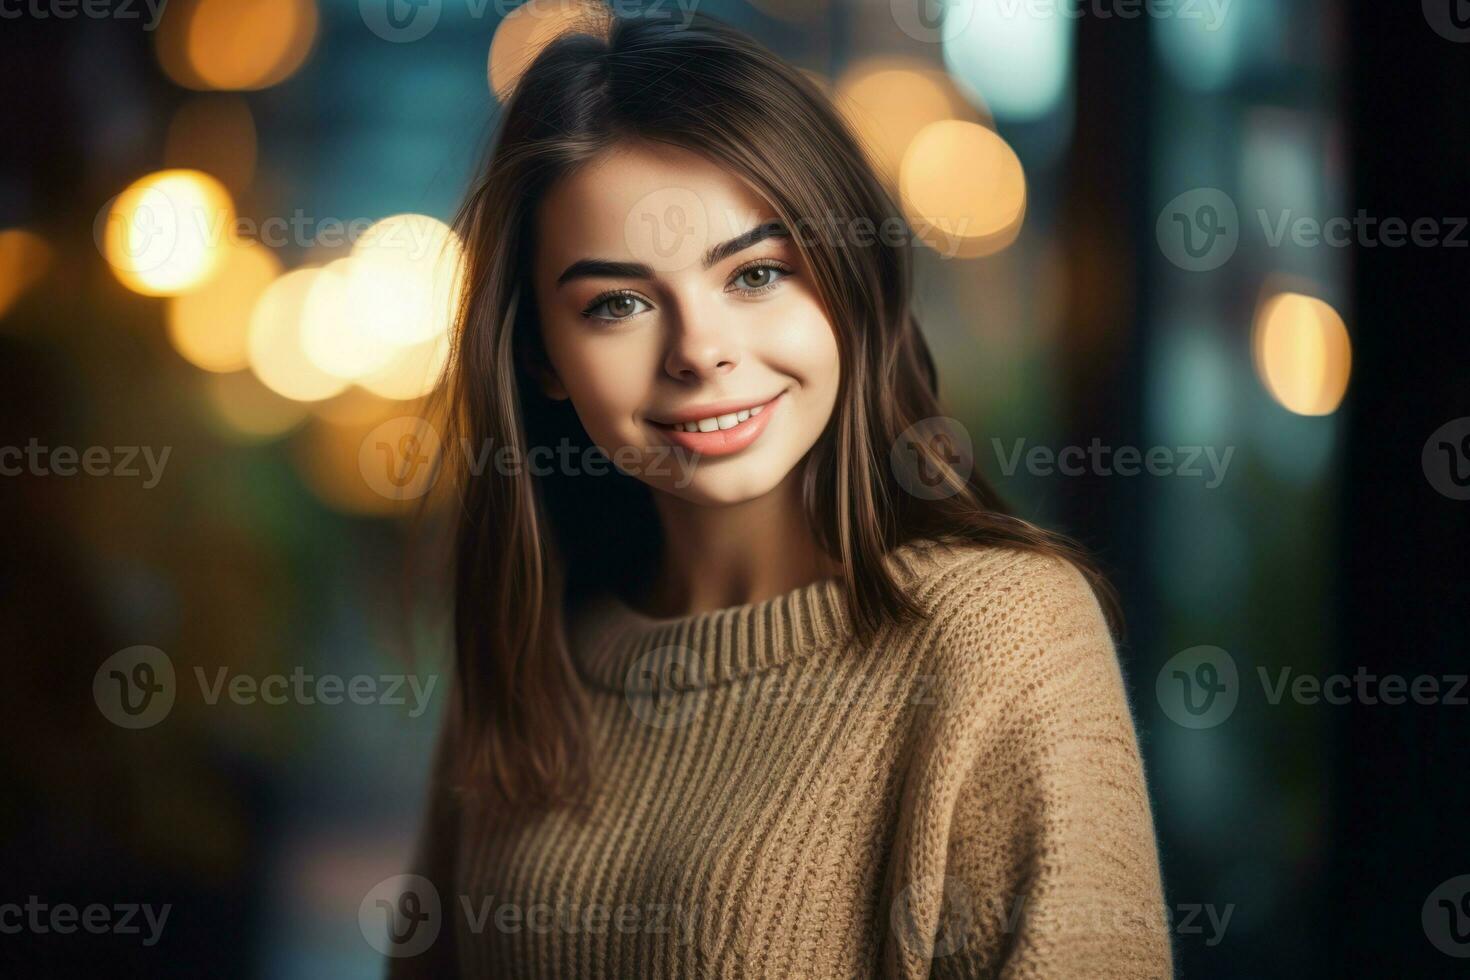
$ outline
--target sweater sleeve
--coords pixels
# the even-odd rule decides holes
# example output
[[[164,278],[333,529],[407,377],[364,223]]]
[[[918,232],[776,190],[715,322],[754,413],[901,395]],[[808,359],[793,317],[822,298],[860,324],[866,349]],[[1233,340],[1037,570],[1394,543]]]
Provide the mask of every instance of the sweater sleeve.
[[[432,753],[423,815],[419,827],[413,857],[400,891],[407,898],[409,892],[416,907],[427,910],[432,917],[422,924],[433,931],[426,945],[422,942],[398,948],[390,947],[385,973],[387,980],[441,980],[459,976],[455,930],[457,908],[455,864],[459,827],[458,805],[453,792],[452,758],[458,731],[456,700],[451,692]]]
[[[1081,572],[1057,559],[1029,555],[969,578],[974,585],[954,590],[939,614],[947,622],[935,671],[942,690],[929,726],[931,748],[917,778],[913,819],[895,887],[891,975],[1018,980],[1070,977],[1151,980],[1173,976],[1154,826],[1135,731],[1114,646],[1097,601]]]

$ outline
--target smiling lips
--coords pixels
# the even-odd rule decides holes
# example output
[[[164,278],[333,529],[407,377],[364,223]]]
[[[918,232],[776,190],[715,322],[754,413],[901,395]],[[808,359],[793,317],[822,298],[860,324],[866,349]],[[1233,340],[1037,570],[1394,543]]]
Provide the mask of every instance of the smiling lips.
[[[782,398],[784,392],[765,402],[752,404],[719,403],[679,413],[667,420],[651,420],[670,442],[689,451],[708,456],[719,456],[732,454],[745,448],[755,441],[770,421],[772,410]]]

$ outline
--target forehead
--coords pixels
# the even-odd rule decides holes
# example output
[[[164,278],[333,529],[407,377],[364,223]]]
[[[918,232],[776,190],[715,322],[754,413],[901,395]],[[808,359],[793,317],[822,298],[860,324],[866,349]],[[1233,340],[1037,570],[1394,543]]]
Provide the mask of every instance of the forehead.
[[[549,190],[538,211],[537,262],[542,272],[555,277],[569,263],[585,258],[644,262],[664,273],[698,269],[697,258],[705,249],[777,216],[761,195],[737,176],[697,153],[674,146],[631,143],[618,145],[556,182]]]

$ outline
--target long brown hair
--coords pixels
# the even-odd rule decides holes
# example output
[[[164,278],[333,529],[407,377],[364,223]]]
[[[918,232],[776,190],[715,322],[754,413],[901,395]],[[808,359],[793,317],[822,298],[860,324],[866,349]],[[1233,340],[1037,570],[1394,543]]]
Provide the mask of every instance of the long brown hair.
[[[535,365],[543,356],[530,273],[537,206],[552,183],[623,139],[669,143],[701,154],[752,183],[790,228],[869,221],[888,228],[903,217],[828,97],[807,77],[735,29],[700,14],[685,25],[662,19],[612,17],[586,32],[565,33],[527,67],[509,99],[486,165],[456,220],[468,254],[465,286],[446,392],[449,445],[511,447],[521,460],[532,446],[592,446],[568,401],[549,400],[536,382]],[[597,478],[517,471],[473,477],[457,463],[459,496],[454,562],[454,608],[457,744],[461,780],[510,807],[555,804],[583,799],[594,768],[585,729],[586,697],[568,652],[562,612],[583,591],[652,578],[662,538],[649,487],[614,468]],[[843,567],[842,584],[856,633],[868,640],[882,625],[920,613],[882,561],[893,548],[916,537],[1010,546],[1070,559],[1088,577],[1115,629],[1119,621],[1115,596],[1101,575],[1071,541],[1014,517],[978,471],[959,475],[921,439],[912,447],[954,483],[952,494],[929,500],[903,490],[889,463],[889,447],[916,422],[941,416],[934,362],[912,313],[909,246],[876,239],[860,246],[795,235],[838,336],[842,377],[836,407],[825,431],[802,464],[804,507],[821,546]]]

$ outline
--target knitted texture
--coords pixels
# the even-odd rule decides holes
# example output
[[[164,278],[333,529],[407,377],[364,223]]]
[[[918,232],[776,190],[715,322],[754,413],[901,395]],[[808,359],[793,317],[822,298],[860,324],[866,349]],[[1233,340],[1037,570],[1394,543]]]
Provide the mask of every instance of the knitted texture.
[[[600,776],[588,809],[507,821],[449,793],[442,738],[416,868],[438,889],[444,923],[431,949],[391,961],[390,975],[547,978],[1162,978],[1173,974],[1152,817],[1135,732],[1114,647],[1097,601],[1079,571],[1059,559],[1008,549],[916,541],[897,549],[885,559],[926,613],[917,624],[889,625],[867,646],[856,644],[837,579],[813,583],[766,601],[670,619],[651,619],[604,594],[569,616],[571,654],[590,694]]]

